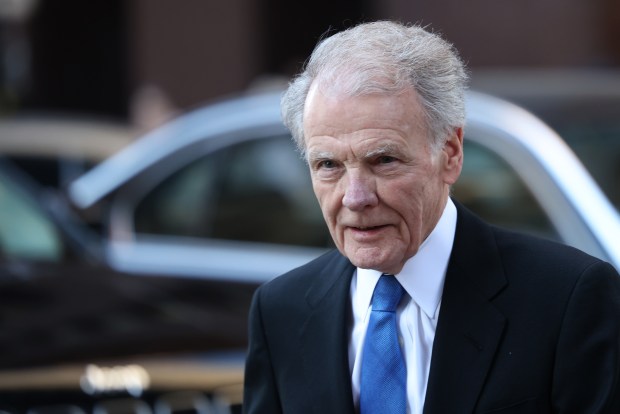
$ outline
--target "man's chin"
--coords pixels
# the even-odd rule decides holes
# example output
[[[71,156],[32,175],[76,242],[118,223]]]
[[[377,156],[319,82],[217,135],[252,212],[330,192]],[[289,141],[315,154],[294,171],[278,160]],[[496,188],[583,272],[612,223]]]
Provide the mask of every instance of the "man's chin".
[[[399,272],[402,267],[402,263],[394,258],[394,251],[385,251],[384,249],[374,248],[359,248],[352,252],[345,251],[344,255],[349,258],[353,265],[360,268],[376,270],[385,273],[394,274]]]

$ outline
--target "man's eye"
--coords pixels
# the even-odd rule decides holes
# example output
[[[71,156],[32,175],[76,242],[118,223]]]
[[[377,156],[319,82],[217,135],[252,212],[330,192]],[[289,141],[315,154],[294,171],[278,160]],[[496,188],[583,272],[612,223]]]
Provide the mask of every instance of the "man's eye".
[[[387,164],[395,161],[397,159],[391,156],[382,156],[377,159],[377,160],[379,164]]]
[[[330,160],[324,160],[318,163],[318,168],[321,169],[331,169],[335,168],[336,165],[334,161]]]

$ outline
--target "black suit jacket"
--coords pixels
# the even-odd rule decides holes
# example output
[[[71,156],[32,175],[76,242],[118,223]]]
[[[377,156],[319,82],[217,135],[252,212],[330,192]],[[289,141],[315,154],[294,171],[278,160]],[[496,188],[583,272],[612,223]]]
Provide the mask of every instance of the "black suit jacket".
[[[480,413],[507,414],[511,413],[620,414],[620,277],[610,265],[569,247],[502,230],[488,225],[457,204],[458,216],[454,245],[447,272],[433,350],[424,410],[425,414]],[[348,356],[348,343],[351,329],[350,280],[355,267],[335,250],[260,287],[255,295],[250,313],[250,341],[246,370],[244,412],[267,414],[289,413],[354,414]]]

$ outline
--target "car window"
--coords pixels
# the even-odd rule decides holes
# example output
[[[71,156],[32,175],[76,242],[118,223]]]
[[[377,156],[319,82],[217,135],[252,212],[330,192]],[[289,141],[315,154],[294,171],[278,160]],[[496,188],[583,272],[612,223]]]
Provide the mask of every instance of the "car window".
[[[569,146],[574,150],[577,155],[584,164],[615,207],[620,211],[620,187],[618,183],[620,179],[620,123],[616,118],[612,121],[606,120],[600,120],[587,122],[577,117],[573,117],[574,121],[565,121],[564,124],[556,127]]]
[[[551,94],[547,96],[534,94],[529,96],[525,87],[523,96],[509,96],[508,99],[530,110],[556,131],[575,153],[588,170],[614,206],[620,211],[620,187],[617,183],[620,178],[620,98],[617,92],[612,88],[608,90],[608,94],[578,95],[573,95],[569,92],[555,96]]]
[[[488,149],[466,138],[464,145],[464,164],[462,174],[452,190],[456,198],[480,216],[491,223],[515,230],[529,233],[556,240],[560,238],[543,209],[513,168],[496,154]]]
[[[135,232],[140,233],[259,242],[318,247],[329,246],[330,238],[312,189],[308,169],[294,148],[290,136],[279,136],[238,143],[213,152],[195,161],[174,174],[157,186],[138,204],[134,214]]]
[[[138,205],[134,212],[135,231],[140,234],[195,237],[319,247],[329,246],[331,241],[312,190],[308,170],[293,147],[289,136],[281,136],[272,138],[248,141],[229,146],[209,154],[188,165],[154,188]],[[492,223],[554,239],[559,237],[543,210],[514,170],[494,153],[478,144],[465,141],[465,164],[461,177],[453,189],[455,197],[481,216]]]
[[[0,176],[0,258],[9,260],[18,259],[37,261],[60,261],[63,257],[63,242],[55,226],[44,214],[35,203],[30,200],[18,187],[5,176]]]

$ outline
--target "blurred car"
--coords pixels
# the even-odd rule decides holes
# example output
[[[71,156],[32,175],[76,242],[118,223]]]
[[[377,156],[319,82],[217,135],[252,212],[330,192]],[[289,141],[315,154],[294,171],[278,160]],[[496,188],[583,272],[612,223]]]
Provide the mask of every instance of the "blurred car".
[[[30,175],[44,187],[62,188],[92,167],[131,143],[135,135],[135,131],[127,125],[106,119],[81,117],[65,114],[28,113],[0,118],[0,153]]]
[[[620,70],[608,68],[594,69],[482,69],[474,70],[472,76],[472,86],[477,90],[504,98],[529,110],[553,128],[571,148],[581,160],[617,210],[620,209],[620,122]]]
[[[35,272],[44,271],[51,264],[101,263],[101,240],[87,229],[65,204],[64,208],[57,193],[44,187],[4,155],[0,156],[0,277],[6,277],[14,270],[30,268]]]
[[[261,283],[315,257],[330,246],[331,241],[311,187],[308,169],[294,148],[289,134],[280,121],[279,92],[250,95],[196,109],[149,133],[73,182],[69,188],[71,199],[81,210],[104,204],[109,213],[105,221],[108,230],[105,251],[107,262],[116,269],[135,274],[151,273],[254,283]],[[617,242],[620,231],[618,212],[611,204],[574,154],[560,137],[538,119],[520,107],[487,95],[472,92],[467,97],[468,115],[465,139],[465,163],[462,176],[452,191],[456,198],[493,223],[565,242],[611,262],[620,269],[620,247]]]
[[[71,221],[58,200],[8,159],[0,158],[0,413],[43,413],[184,412],[232,413],[240,406],[243,365],[241,351],[245,346],[247,309],[255,286],[145,275],[139,278],[118,272],[106,266],[91,239],[85,238],[82,225]]]

